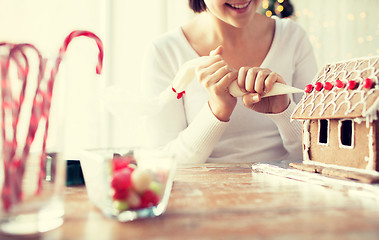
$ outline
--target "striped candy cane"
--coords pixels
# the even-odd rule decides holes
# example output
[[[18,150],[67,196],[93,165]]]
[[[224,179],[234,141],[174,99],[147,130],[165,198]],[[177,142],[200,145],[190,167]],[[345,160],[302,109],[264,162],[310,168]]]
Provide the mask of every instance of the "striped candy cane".
[[[25,169],[26,159],[28,158],[30,147],[34,139],[35,131],[33,132],[34,125],[30,119],[28,134],[21,156],[17,156],[17,149],[19,145],[17,141],[17,130],[19,126],[19,118],[22,106],[23,106],[29,71],[29,61],[24,51],[26,48],[30,48],[36,52],[40,60],[38,82],[36,89],[37,93],[43,76],[41,73],[42,64],[42,57],[39,51],[32,44],[14,44],[0,43],[0,46],[7,46],[9,49],[9,53],[7,57],[1,59],[1,65],[2,103],[2,126],[3,148],[4,172],[4,183],[1,194],[4,209],[8,210],[14,202],[18,202],[22,200],[22,181]],[[11,85],[11,80],[9,75],[10,65],[11,61],[15,62],[19,74],[19,78],[22,82],[22,86],[18,97],[12,96]],[[34,99],[33,103],[31,118],[37,118],[37,126],[40,119],[33,111],[36,108]],[[9,127],[6,116],[12,121]],[[7,137],[7,132],[10,133]]]
[[[96,35],[89,31],[85,31],[77,30],[70,33],[65,39],[62,46],[60,47],[58,56],[53,67],[51,71],[50,77],[47,84],[47,91],[44,97],[44,116],[46,119],[42,146],[41,165],[41,176],[44,176],[44,164],[46,157],[46,143],[48,134],[49,122],[49,118],[52,96],[55,79],[57,74],[59,70],[60,64],[67,50],[69,45],[73,39],[82,36],[90,38],[96,41],[99,51],[98,58],[98,62],[96,68],[96,73],[101,74],[103,66],[103,56],[104,58],[103,44],[100,38]],[[41,187],[42,179],[40,178],[39,186]]]
[[[40,87],[45,74],[46,63],[37,48],[30,44],[22,44],[0,43],[0,47],[7,47],[8,51],[8,56],[0,59],[1,74],[0,79],[2,88],[1,93],[2,102],[1,106],[2,128],[1,133],[3,140],[3,151],[2,156],[4,160],[4,183],[1,195],[4,210],[10,210],[12,203],[22,201],[22,181],[25,169],[25,164],[30,152],[30,148],[33,141],[41,119],[45,119],[45,124],[40,165],[40,172],[38,180],[38,185],[37,194],[42,190],[42,180],[45,176],[46,144],[49,122],[49,116],[53,90],[54,82],[59,69],[60,64],[67,50],[68,46],[73,39],[80,36],[84,36],[94,39],[99,49],[98,62],[96,69],[97,74],[101,74],[103,63],[103,45],[100,39],[94,33],[87,31],[72,31],[65,39],[63,44],[59,50],[59,54],[51,71],[50,76],[47,82],[47,88],[44,93]],[[31,110],[31,116],[29,120],[29,128],[21,156],[17,156],[17,152],[18,144],[16,136],[21,108],[24,102],[25,90],[27,87],[29,68],[28,58],[23,50],[30,48],[37,53],[39,60],[39,72]],[[20,80],[22,80],[22,86],[18,98],[13,97],[11,89],[11,82],[9,78],[9,72],[11,61],[15,63],[17,68]],[[8,125],[12,125],[10,129]]]

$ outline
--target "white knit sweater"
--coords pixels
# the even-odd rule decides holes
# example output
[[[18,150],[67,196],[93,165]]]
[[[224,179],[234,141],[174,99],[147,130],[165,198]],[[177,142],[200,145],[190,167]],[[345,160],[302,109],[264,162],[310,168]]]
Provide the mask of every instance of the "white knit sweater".
[[[294,160],[301,160],[301,124],[297,121],[290,121],[291,114],[302,95],[291,96],[292,102],[285,111],[279,114],[261,114],[244,107],[240,98],[229,122],[220,122],[212,113],[207,104],[208,94],[195,78],[188,87],[183,99],[174,99],[165,105],[164,109],[157,114],[147,117],[144,130],[146,130],[144,143],[145,147],[161,148],[166,152],[176,156],[180,163],[227,162],[265,162],[280,161],[285,159]],[[276,18],[275,36],[269,52],[260,67],[269,68],[282,76],[288,85],[302,88],[314,78],[317,70],[316,62],[311,45],[304,31],[293,20]],[[142,90],[149,95],[157,97],[163,90],[170,86],[180,66],[187,61],[199,56],[190,45],[180,27],[174,31],[166,33],[153,41],[146,54],[145,61],[143,67]]]

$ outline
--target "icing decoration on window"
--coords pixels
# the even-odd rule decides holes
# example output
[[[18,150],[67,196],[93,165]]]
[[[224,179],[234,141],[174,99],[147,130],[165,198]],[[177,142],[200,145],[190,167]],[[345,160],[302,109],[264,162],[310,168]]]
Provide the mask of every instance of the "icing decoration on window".
[[[336,87],[339,88],[343,88],[344,86],[344,84],[341,80],[337,79],[336,82]]]
[[[347,87],[348,89],[353,90],[356,88],[357,84],[357,82],[353,80],[349,80],[351,81],[348,81]]]
[[[333,85],[329,82],[325,82],[324,87],[325,90],[331,90],[333,87]]]
[[[364,81],[364,88],[369,89],[373,86],[373,82],[370,78],[366,78]]]
[[[313,89],[313,87],[310,83],[308,86],[307,84],[304,90],[307,94],[308,93],[312,91]]]
[[[323,84],[321,82],[317,82],[315,85],[315,90],[317,91],[321,91],[322,87],[323,89]]]

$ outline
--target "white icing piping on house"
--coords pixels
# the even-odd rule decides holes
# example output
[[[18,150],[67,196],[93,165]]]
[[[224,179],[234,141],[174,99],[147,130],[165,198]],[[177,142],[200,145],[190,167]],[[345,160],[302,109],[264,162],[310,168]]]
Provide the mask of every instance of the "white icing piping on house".
[[[310,127],[310,120],[304,120],[303,123],[303,146],[304,144],[303,157],[304,161],[310,161],[309,151],[310,145],[310,135],[309,131]]]
[[[367,100],[369,96],[379,89],[379,84],[377,76],[379,70],[375,71],[374,65],[377,63],[377,60],[372,62],[369,66],[361,70],[356,69],[363,63],[356,60],[354,64],[354,69],[348,74],[345,68],[353,63],[345,65],[341,67],[334,64],[328,66],[335,72],[329,73],[324,72],[314,80],[314,83],[319,82],[331,82],[330,79],[336,81],[339,77],[341,81],[347,82],[349,80],[355,80],[359,85],[358,89],[349,91],[346,83],[343,90],[337,93],[337,87],[335,86],[330,90],[325,90],[324,88],[319,91],[314,90],[310,93],[303,96],[300,104],[296,107],[295,112],[301,107],[300,115],[301,113],[302,115],[309,106],[310,110],[308,116],[312,116],[317,109],[320,108],[319,116],[323,115],[327,109],[331,106],[333,107],[332,115],[336,114],[344,104],[347,104],[347,109],[343,115],[347,115],[355,110],[359,105],[363,105],[362,116],[371,121],[377,118],[376,113],[378,109],[379,100],[377,99],[374,104],[367,109]],[[371,79],[376,86],[366,92],[363,88],[363,80],[361,76],[364,71],[370,74],[367,77]],[[360,99],[352,106],[351,100],[355,95],[360,95]],[[314,103],[317,98],[321,98],[317,105]],[[327,98],[331,98],[326,105],[325,103]],[[341,101],[337,104],[337,99],[345,99]],[[347,95],[343,98],[342,98],[343,94]]]
[[[375,171],[374,166],[375,161],[374,160],[374,156],[373,141],[374,143],[373,136],[374,138],[373,130],[373,126],[371,126],[369,131],[368,138],[369,156],[367,157],[365,157],[365,161],[367,162],[366,169],[370,171]]]

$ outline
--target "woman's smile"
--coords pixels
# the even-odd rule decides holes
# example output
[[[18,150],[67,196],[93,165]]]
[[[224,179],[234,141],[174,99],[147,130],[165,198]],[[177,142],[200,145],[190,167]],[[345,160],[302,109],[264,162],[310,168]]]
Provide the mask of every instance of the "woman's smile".
[[[242,13],[246,11],[248,8],[251,2],[251,0],[249,1],[237,2],[233,2],[225,3],[225,5],[233,10],[239,12],[237,13]]]

